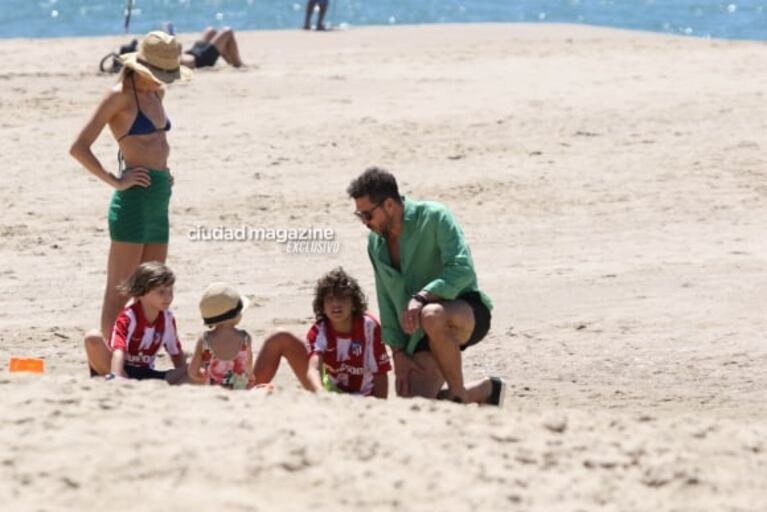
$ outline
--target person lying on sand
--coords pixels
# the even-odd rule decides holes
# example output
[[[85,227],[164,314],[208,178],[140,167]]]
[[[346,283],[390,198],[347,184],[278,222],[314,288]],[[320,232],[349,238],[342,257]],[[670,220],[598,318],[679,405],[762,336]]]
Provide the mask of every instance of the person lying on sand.
[[[190,68],[194,68],[211,67],[215,65],[220,55],[226,62],[234,67],[241,67],[243,62],[240,56],[238,45],[233,30],[228,26],[218,31],[208,26],[203,32],[200,39],[194,43],[191,49],[185,51],[181,56],[180,60],[181,64]]]

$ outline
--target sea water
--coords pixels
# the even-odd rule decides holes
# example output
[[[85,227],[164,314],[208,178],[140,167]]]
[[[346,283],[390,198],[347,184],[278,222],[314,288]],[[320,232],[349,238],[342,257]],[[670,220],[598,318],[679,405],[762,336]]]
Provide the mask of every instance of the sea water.
[[[543,23],[548,22],[586,24],[714,38],[767,40],[767,1],[747,0],[720,1],[700,0],[330,0],[326,22],[332,27],[445,23],[521,22]],[[236,30],[295,29],[302,27],[306,0],[0,0],[0,37],[48,37],[120,34],[126,32],[126,13],[130,12],[127,31],[133,34],[141,34],[161,27],[164,22],[173,22],[178,32],[197,32],[208,26],[230,26]]]

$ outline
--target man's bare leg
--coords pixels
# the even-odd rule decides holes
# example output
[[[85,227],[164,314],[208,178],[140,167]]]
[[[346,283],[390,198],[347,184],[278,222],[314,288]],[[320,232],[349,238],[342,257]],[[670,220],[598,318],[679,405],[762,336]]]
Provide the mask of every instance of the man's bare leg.
[[[430,351],[422,351],[414,353],[413,358],[414,362],[420,367],[422,371],[415,372],[411,372],[409,378],[409,393],[408,397],[421,397],[433,399],[436,398],[445,381],[437,363]]]
[[[447,399],[452,398],[447,389],[441,389],[445,381],[433,356],[428,350],[415,353],[413,359],[424,372],[411,372],[409,381],[410,393],[407,397],[417,397]],[[482,404],[486,403],[492,391],[492,386],[490,378],[485,378],[478,381],[474,381],[466,385],[466,403],[475,403]]]
[[[474,326],[474,316],[470,305],[464,301],[458,300],[428,304],[421,310],[421,325],[429,340],[430,350],[447,384],[450,397],[462,402],[467,402],[469,397],[464,386],[460,347],[462,342],[466,342],[470,336]]]
[[[466,385],[466,403],[471,403],[486,404],[492,392],[492,383],[490,378],[485,378],[478,381],[475,381]],[[452,396],[447,389],[441,389],[436,398],[443,399],[450,399]]]

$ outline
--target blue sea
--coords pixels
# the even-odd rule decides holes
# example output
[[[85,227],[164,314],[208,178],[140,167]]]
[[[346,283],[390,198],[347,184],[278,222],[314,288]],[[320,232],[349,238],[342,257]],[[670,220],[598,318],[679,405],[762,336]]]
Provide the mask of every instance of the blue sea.
[[[333,27],[350,27],[368,25],[499,22],[562,22],[605,26],[713,38],[767,40],[767,1],[749,0],[717,1],[705,0],[331,0],[326,21]],[[196,32],[207,26],[232,26],[235,30],[296,29],[303,24],[305,0],[0,0],[0,37],[49,37],[123,34],[126,8],[132,2],[129,33],[140,34],[160,27],[163,22],[172,21],[178,32]]]

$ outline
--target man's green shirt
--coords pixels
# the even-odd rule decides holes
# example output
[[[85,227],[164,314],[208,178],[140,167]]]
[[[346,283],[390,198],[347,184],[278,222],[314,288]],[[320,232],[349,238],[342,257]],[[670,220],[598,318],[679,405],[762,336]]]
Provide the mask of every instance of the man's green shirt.
[[[478,291],[488,309],[492,309],[492,304],[488,296],[479,290],[470,251],[460,227],[449,210],[442,204],[428,201],[420,202],[404,199],[403,229],[400,238],[400,270],[394,268],[391,263],[386,239],[373,232],[369,234],[368,253],[374,268],[376,289],[384,342],[392,347],[405,349],[411,355],[424,333],[420,330],[409,336],[400,328],[400,317],[412,295],[423,289],[446,300],[452,300],[465,292]]]

